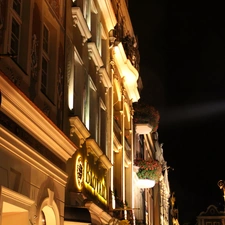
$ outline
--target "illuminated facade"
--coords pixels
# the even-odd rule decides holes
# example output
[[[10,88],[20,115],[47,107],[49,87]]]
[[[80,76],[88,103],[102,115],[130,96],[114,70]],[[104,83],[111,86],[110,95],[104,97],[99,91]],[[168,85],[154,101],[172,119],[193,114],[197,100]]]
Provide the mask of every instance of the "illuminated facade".
[[[78,148],[63,131],[63,97],[62,92],[63,88],[64,60],[64,47],[65,37],[63,29],[65,21],[65,8],[64,1],[60,1],[10,0],[2,0],[0,4],[0,86],[1,95],[0,100],[0,200],[0,224],[3,225],[16,223],[21,224],[46,224],[59,225],[64,223],[64,209],[65,189],[67,182],[66,164]]]
[[[170,212],[170,223],[174,225],[179,225],[179,213],[178,208],[176,202],[175,192],[174,191],[171,195],[170,199],[171,203]]]
[[[136,158],[142,158],[146,160],[152,159],[156,160],[161,164],[162,168],[162,172],[158,180],[154,181],[152,184],[150,183],[151,186],[139,185],[139,179],[136,174],[136,169],[134,168],[133,176],[134,178],[134,190],[135,194],[134,203],[134,209],[140,209],[138,210],[134,210],[135,216],[136,224],[165,225],[169,225],[169,213],[170,205],[169,201],[170,197],[170,191],[168,175],[168,170],[167,163],[164,159],[163,154],[162,144],[159,144],[158,137],[158,132],[156,131],[153,132],[150,124],[141,124],[137,123],[135,126],[134,149],[134,154]]]
[[[134,224],[138,222],[149,224],[167,224],[167,197],[169,193],[167,171],[162,174],[162,179],[154,187],[142,189],[138,186],[133,164],[137,152],[140,148],[139,137],[143,136],[146,144],[152,142],[151,146],[145,145],[143,152],[145,156],[156,157],[161,148],[157,146],[158,141],[154,140],[151,126],[134,126],[133,115],[133,103],[138,102],[141,85],[139,74],[139,59],[138,44],[132,26],[127,5],[129,1],[121,0],[1,0],[0,5],[0,133],[0,225],[10,225],[16,220],[23,224],[48,224],[55,225],[84,223],[89,224],[115,224],[122,219],[127,219]],[[163,159],[159,158],[160,163],[165,164]]]

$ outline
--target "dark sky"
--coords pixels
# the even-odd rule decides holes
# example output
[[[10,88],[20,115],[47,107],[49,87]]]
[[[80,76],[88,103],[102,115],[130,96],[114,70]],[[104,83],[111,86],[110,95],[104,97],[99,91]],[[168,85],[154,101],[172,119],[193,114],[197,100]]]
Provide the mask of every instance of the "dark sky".
[[[201,211],[205,211],[210,204],[218,206],[223,206],[223,194],[217,185],[218,180],[225,179],[224,161],[225,151],[223,143],[225,139],[225,17],[224,8],[221,1],[210,2],[202,1],[188,1],[174,0],[169,2],[165,0],[159,0],[139,1],[129,0],[129,10],[134,31],[139,40],[140,62],[140,73],[144,87],[141,96],[142,100],[154,106],[159,110],[161,117],[158,131],[160,143],[164,143],[164,157],[168,165],[175,169],[169,171],[169,177],[171,192],[175,191],[179,214],[180,225],[186,222],[195,223],[196,217]]]

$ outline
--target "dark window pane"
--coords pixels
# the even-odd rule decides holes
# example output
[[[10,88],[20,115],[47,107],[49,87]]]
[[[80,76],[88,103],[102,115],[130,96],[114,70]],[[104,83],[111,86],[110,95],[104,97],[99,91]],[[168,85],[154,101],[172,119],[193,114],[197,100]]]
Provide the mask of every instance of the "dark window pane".
[[[42,58],[42,75],[41,84],[41,88],[42,92],[46,94],[47,92],[47,78],[48,68],[48,64],[47,60],[43,57]]]
[[[16,55],[18,54],[19,38],[19,34],[20,26],[16,21],[15,19],[12,19],[12,26],[11,41],[11,54],[15,54]]]
[[[48,53],[48,45],[49,33],[48,29],[44,26],[43,35],[43,48],[46,53]]]
[[[21,10],[21,0],[14,0],[13,3],[13,8],[18,15],[20,16]]]

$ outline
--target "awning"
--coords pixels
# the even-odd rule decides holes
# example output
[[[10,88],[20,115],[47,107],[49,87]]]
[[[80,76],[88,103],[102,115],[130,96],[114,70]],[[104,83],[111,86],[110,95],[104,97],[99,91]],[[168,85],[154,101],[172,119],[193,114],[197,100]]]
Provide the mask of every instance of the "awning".
[[[91,217],[90,213],[88,209],[84,207],[80,207],[66,206],[64,210],[64,221],[77,222],[82,223],[86,223],[91,224]]]

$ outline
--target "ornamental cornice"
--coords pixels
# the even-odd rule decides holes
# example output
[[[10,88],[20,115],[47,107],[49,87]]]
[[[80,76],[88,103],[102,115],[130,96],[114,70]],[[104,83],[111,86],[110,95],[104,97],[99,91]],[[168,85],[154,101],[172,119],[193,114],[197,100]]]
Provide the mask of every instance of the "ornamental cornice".
[[[0,79],[1,101],[0,106],[2,112],[14,121],[18,123],[22,128],[28,132],[37,139],[52,152],[65,162],[73,155],[78,148],[42,111],[21,92],[14,84],[9,81],[7,77],[0,73]]]
[[[88,44],[88,48],[89,58],[92,59],[97,69],[97,71],[104,65],[101,57],[95,43],[93,42],[89,42]]]
[[[80,117],[74,116],[76,117],[71,117],[69,118],[70,124],[70,136],[74,136],[72,135],[76,134],[80,141],[79,143],[79,147],[83,147],[82,146],[86,140],[90,135],[90,134],[87,128],[86,127],[79,118]]]
[[[88,155],[91,154],[93,155],[95,162],[99,161],[98,162],[100,166],[107,170],[111,168],[112,166],[112,164],[108,158],[102,151],[94,139],[87,139],[86,144],[87,149],[87,153]]]
[[[80,7],[72,7],[72,12],[73,24],[76,28],[76,26],[79,28],[81,35],[83,37],[83,41],[82,45],[83,44],[92,36],[87,25],[86,21],[83,16],[82,11],[81,13]]]
[[[106,27],[108,32],[113,29],[114,29],[114,26],[115,28],[117,22],[115,14],[113,9],[112,4],[110,0],[106,0],[102,1],[103,0],[97,0],[98,3],[101,10],[101,11],[103,18],[104,22],[105,20]]]

